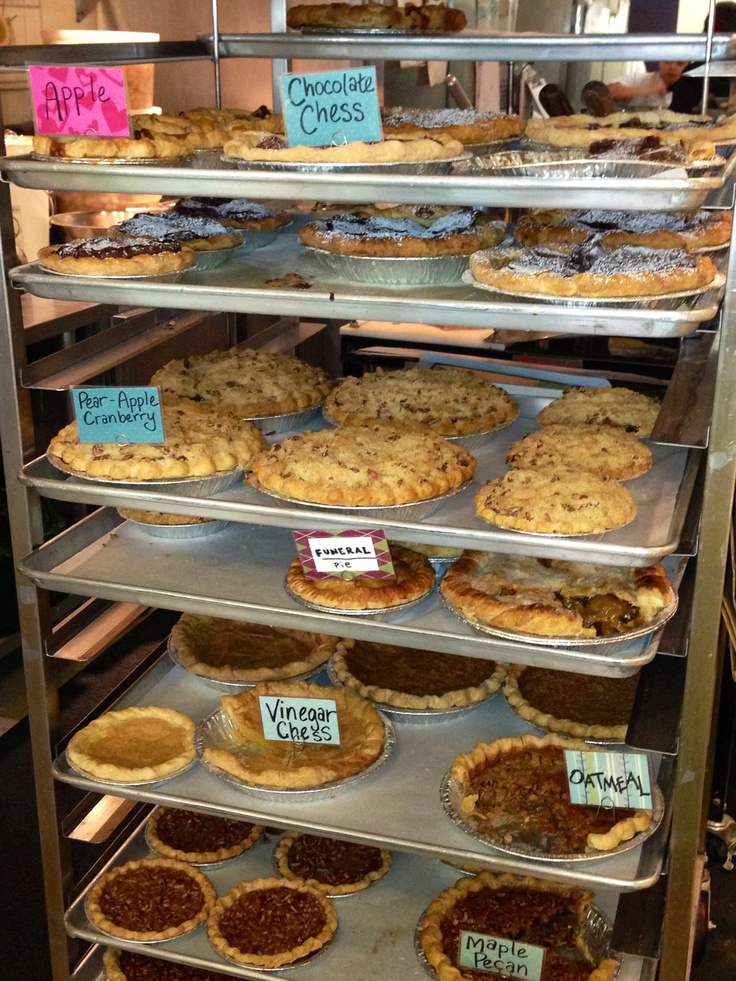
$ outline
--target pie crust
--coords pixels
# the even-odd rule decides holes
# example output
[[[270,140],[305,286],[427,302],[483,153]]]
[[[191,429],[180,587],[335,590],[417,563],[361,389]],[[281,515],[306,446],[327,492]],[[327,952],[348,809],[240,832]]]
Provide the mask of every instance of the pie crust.
[[[473,476],[476,461],[467,450],[433,433],[404,432],[384,426],[365,426],[302,433],[288,439],[260,455],[252,462],[252,473],[247,482],[291,499],[316,503],[356,507],[394,505],[427,500],[459,487]]]
[[[156,807],[150,816],[146,828],[146,835],[149,845],[162,856],[195,865],[219,862],[233,858],[245,852],[258,841],[264,830],[263,826],[199,812],[165,807]]]
[[[480,703],[498,690],[504,674],[494,661],[353,639],[340,639],[333,657],[332,668],[339,681],[362,697],[382,705],[417,710],[434,710],[441,711]]]
[[[265,878],[241,882],[218,900],[209,917],[207,925],[208,936],[216,951],[224,957],[242,964],[271,969],[295,962],[318,950],[330,941],[337,928],[337,913],[330,899],[301,881],[275,878]],[[230,924],[256,934],[251,945],[254,949],[244,949],[231,943]]]
[[[283,115],[273,112],[264,105],[253,111],[242,109],[231,109],[211,107],[197,107],[193,109],[183,111],[180,115],[193,122],[202,130],[243,127],[250,131],[262,130],[269,132],[284,133]]]
[[[240,780],[261,786],[293,789],[321,786],[354,775],[374,763],[382,753],[384,745],[384,725],[375,708],[350,690],[343,688],[327,688],[303,682],[271,682],[259,684],[244,693],[222,696],[221,707],[234,726],[234,749],[206,748],[203,754],[204,760]],[[335,700],[341,741],[338,745],[273,741],[266,740],[263,735],[259,699],[260,695],[326,699]]]
[[[301,880],[314,889],[327,895],[337,896],[348,895],[364,890],[385,876],[390,869],[392,858],[390,851],[365,845],[296,832],[290,832],[284,836],[275,849],[274,855],[280,875],[289,880]]]
[[[162,513],[151,511],[120,507],[116,509],[121,517],[131,521],[144,524],[174,526],[186,526],[194,524],[204,524],[217,519],[212,519],[194,516],[168,513]]]
[[[41,268],[64,274],[100,277],[156,276],[180,271],[192,265],[195,260],[194,251],[174,241],[158,242],[145,238],[99,236],[94,238],[78,239],[66,244],[46,246],[39,250],[38,259]]]
[[[554,976],[559,981],[568,977],[573,981],[612,981],[618,965],[614,958],[607,958],[594,965],[586,953],[582,926],[593,899],[593,893],[559,883],[485,871],[473,877],[460,879],[456,885],[445,890],[430,904],[422,921],[421,942],[425,956],[442,981],[474,981],[479,978],[498,976],[458,968],[456,947],[458,930],[465,929],[547,947],[545,965],[553,960],[560,973]],[[561,966],[571,955],[581,957],[590,964],[590,973],[564,974]],[[542,981],[550,976],[543,970]]]
[[[652,623],[664,609],[673,605],[677,598],[661,564],[640,569],[468,550],[447,572],[440,583],[441,594],[468,619],[503,630],[511,630],[540,636],[589,638],[617,636]]]
[[[553,850],[559,854],[610,851],[650,826],[652,811],[616,808],[609,811],[598,806],[570,804],[564,756],[564,750],[589,751],[590,747],[581,740],[564,739],[554,734],[542,737],[528,735],[501,738],[489,743],[478,743],[469,753],[455,757],[450,776],[462,786],[461,808],[464,815],[483,822],[484,833],[503,841],[514,835],[509,829],[509,820],[523,835],[536,834],[543,840],[550,836],[557,842]],[[485,779],[485,798],[482,789],[475,790],[474,781]],[[494,767],[498,768],[496,775],[490,774]]]
[[[546,406],[537,416],[537,421],[542,427],[556,424],[573,425],[596,424],[623,428],[628,432],[641,437],[650,436],[659,413],[660,404],[657,400],[623,387],[613,387],[597,388],[578,387],[569,389]]]
[[[109,138],[33,136],[33,152],[39,155],[57,157],[61,159],[128,159],[132,160],[151,159],[175,159],[192,155],[192,146],[185,141],[163,137],[134,139],[125,137]]]
[[[443,4],[417,5],[408,2],[403,6],[386,7],[378,3],[371,3],[355,6],[345,3],[331,3],[311,5],[298,4],[290,8],[287,14],[287,25],[291,28],[316,27],[334,29],[390,29],[451,32],[463,29],[467,23],[465,15],[462,11],[450,8]]]
[[[120,951],[113,948],[104,948],[103,959],[106,981],[222,981],[223,974],[201,969],[185,964],[152,957],[128,950]]]
[[[193,614],[185,613],[173,628],[171,634],[181,664],[190,673],[218,681],[252,683],[287,679],[316,670],[332,656],[337,644],[337,638],[302,631]]]
[[[173,240],[196,252],[203,251],[217,251],[236,248],[243,243],[243,233],[235,228],[228,229],[223,223],[211,217],[184,215],[172,210],[161,212],[139,212],[114,226],[114,231],[125,236],[141,237],[166,241]]]
[[[293,594],[306,602],[332,610],[347,611],[383,610],[417,601],[425,596],[432,590],[435,580],[434,570],[427,558],[392,541],[389,545],[394,569],[394,576],[390,578],[376,578],[358,575],[351,579],[345,579],[333,576],[321,579],[311,579],[306,577],[299,559],[294,559],[287,570],[286,584]]]
[[[123,783],[139,783],[159,780],[180,772],[195,759],[194,739],[195,725],[190,716],[166,707],[148,706],[144,707],[131,707],[102,715],[74,734],[66,749],[67,758],[75,768],[99,780]]]
[[[506,457],[506,462],[511,468],[542,471],[562,467],[582,470],[601,476],[619,480],[637,477],[650,469],[652,460],[651,451],[633,435],[623,429],[600,424],[571,425],[558,424],[547,426],[526,436],[510,445]]]
[[[307,163],[372,163],[419,162],[460,157],[463,153],[463,145],[459,141],[448,138],[439,133],[433,137],[403,138],[396,136],[391,139],[375,143],[356,142],[327,146],[288,146],[285,140],[270,134],[244,132],[229,141],[224,148],[224,155],[253,161]]]
[[[433,136],[436,132],[440,132],[466,145],[491,142],[520,135],[525,130],[525,121],[518,116],[488,112],[479,112],[472,108],[466,109],[451,108],[429,110],[409,109],[398,107],[383,110],[382,119],[385,135],[390,137],[395,134]]]
[[[206,920],[216,900],[216,891],[205,875],[187,863],[165,858],[151,858],[131,861],[114,868],[100,877],[93,886],[87,898],[87,914],[92,923],[100,930],[120,939],[143,942],[168,940],[190,932]],[[176,909],[177,900],[180,908]]]
[[[481,375],[462,369],[432,369],[409,367],[395,371],[377,370],[359,377],[346,378],[328,397],[325,408],[330,418],[341,425],[358,426],[381,424],[401,429],[426,431],[427,427],[442,436],[461,436],[490,431],[509,424],[519,416],[519,406],[513,398]]]
[[[257,231],[264,231],[291,225],[291,218],[286,211],[274,211],[264,205],[243,199],[200,198],[189,197],[180,199],[174,204],[173,211],[182,215],[211,218],[230,228]]]

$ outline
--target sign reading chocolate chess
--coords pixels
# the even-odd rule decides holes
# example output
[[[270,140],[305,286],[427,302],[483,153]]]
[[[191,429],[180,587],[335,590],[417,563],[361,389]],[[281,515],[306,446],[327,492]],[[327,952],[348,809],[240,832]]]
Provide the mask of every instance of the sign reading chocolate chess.
[[[340,735],[336,702],[332,699],[323,699],[264,695],[260,695],[259,700],[264,739],[276,741],[333,745],[340,745]]]
[[[322,579],[330,577],[353,578],[357,576],[380,579],[392,578],[395,574],[385,533],[380,530],[369,529],[363,530],[292,532],[299,558],[306,579]]]
[[[645,754],[565,750],[565,756],[571,803],[575,804],[648,809],[652,809],[652,789],[649,757]]]
[[[339,71],[299,74],[283,74],[280,79],[285,127],[289,145],[326,146],[356,142],[379,142],[383,139],[375,67],[371,66]]]
[[[460,934],[459,947],[459,966],[473,970],[486,972],[505,977],[529,979],[538,981],[541,977],[545,951],[543,947],[499,937],[462,930]]]
[[[164,443],[164,437],[160,390],[156,387],[101,387],[83,386],[72,389],[73,405],[81,443]]]

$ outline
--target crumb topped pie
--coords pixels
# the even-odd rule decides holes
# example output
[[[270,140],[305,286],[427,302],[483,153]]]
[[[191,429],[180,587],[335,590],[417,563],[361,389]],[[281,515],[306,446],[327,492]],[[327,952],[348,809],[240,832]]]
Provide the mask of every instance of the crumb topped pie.
[[[282,838],[274,853],[279,872],[285,879],[299,879],[311,887],[330,896],[347,895],[364,890],[385,876],[391,865],[391,853],[387,850],[361,844],[296,832],[291,832]]]
[[[263,826],[200,812],[158,806],[151,814],[146,827],[146,837],[150,846],[162,856],[197,865],[219,862],[238,856],[254,845],[263,833]]]
[[[154,241],[150,238],[129,236],[123,237],[98,236],[92,238],[78,239],[68,243],[43,247],[38,254],[39,265],[44,269],[67,275],[101,277],[130,277],[163,275],[181,271],[192,265],[195,260],[194,252],[177,241]]]
[[[128,950],[118,950],[106,947],[103,954],[103,960],[106,981],[222,981],[223,974],[193,967],[187,964],[152,957]]]
[[[623,428],[628,432],[641,437],[650,436],[660,411],[660,403],[655,399],[623,387],[588,388],[576,387],[568,390],[544,408],[536,418],[541,427],[557,424],[572,425],[601,425]]]
[[[510,445],[506,457],[506,463],[515,469],[538,470],[542,471],[562,466],[582,470],[602,476],[619,480],[640,476],[651,468],[651,450],[633,435],[621,428],[598,424],[570,425],[558,424],[547,426],[526,436]]]

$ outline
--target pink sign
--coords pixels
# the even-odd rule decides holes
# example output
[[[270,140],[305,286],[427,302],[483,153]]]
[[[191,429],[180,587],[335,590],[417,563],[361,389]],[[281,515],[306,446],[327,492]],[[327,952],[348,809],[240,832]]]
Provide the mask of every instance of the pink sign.
[[[37,134],[56,135],[120,136],[130,137],[130,128],[124,70],[117,68],[107,68],[60,66],[29,66],[29,75]]]

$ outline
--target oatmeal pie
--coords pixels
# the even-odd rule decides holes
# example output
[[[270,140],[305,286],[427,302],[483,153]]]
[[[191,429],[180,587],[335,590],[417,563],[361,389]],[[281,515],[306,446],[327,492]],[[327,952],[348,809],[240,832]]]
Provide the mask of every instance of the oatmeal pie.
[[[210,218],[229,228],[253,231],[264,231],[286,226],[291,224],[291,217],[285,211],[274,211],[264,205],[243,199],[226,199],[206,197],[179,199],[173,206],[173,212],[186,216]]]
[[[476,461],[467,450],[432,433],[403,432],[384,426],[365,426],[301,433],[282,442],[253,461],[249,482],[264,489],[299,501],[359,507],[393,505],[428,500],[460,486],[473,476]]]
[[[221,973],[193,967],[187,964],[152,957],[128,950],[118,950],[106,947],[103,954],[103,960],[106,981],[222,981],[223,977]]]
[[[335,638],[303,631],[194,614],[184,613],[170,633],[180,661],[185,669],[196,675],[219,681],[250,683],[288,679],[317,669],[328,660],[336,648],[337,642]]]
[[[150,846],[162,856],[195,865],[219,862],[238,856],[250,848],[258,841],[264,830],[263,826],[204,813],[166,807],[157,807],[151,814],[146,827],[146,837]]]
[[[357,575],[353,578],[330,577],[318,579],[306,578],[299,558],[292,561],[286,573],[286,586],[293,595],[309,604],[337,612],[345,612],[389,609],[417,601],[425,596],[432,590],[435,580],[434,570],[426,557],[412,550],[391,541],[390,550],[395,574],[389,578],[379,578]]]
[[[635,519],[637,507],[629,491],[617,481],[580,470],[559,467],[548,471],[514,470],[485,484],[475,496],[475,508],[480,517],[500,527],[543,534],[574,535],[606,532],[623,526]]]
[[[638,673],[628,678],[614,678],[575,674],[570,672],[523,665],[510,665],[506,671],[503,693],[508,703],[519,716],[532,724],[548,731],[579,739],[601,741],[624,741],[638,683]]]
[[[476,825],[481,821],[483,833],[503,844],[517,842],[557,854],[581,854],[587,851],[610,851],[649,827],[652,819],[652,811],[621,807],[611,808],[571,803],[564,750],[590,751],[584,741],[565,739],[551,733],[543,737],[529,735],[501,738],[489,743],[479,743],[469,753],[456,757],[451,769],[451,776],[460,786],[462,813]]]
[[[145,237],[159,241],[175,240],[196,252],[237,248],[243,241],[243,235],[239,230],[225,227],[223,223],[210,217],[185,215],[172,211],[163,212],[139,212],[114,226],[115,231],[125,236]]]
[[[418,710],[444,710],[480,703],[496,692],[500,686],[502,673],[495,661],[354,639],[340,639],[333,657],[332,668],[337,679],[362,697],[381,705]]]
[[[208,404],[199,404],[164,394],[162,409],[165,443],[155,444],[80,443],[76,422],[66,426],[50,443],[48,451],[50,460],[68,471],[95,478],[141,482],[151,480],[213,475],[245,468],[266,443],[260,431],[227,410]]]
[[[110,277],[122,277],[155,276],[181,271],[191,266],[195,260],[194,251],[176,241],[156,241],[142,237],[119,237],[100,236],[92,238],[78,239],[66,244],[46,246],[39,250],[38,259],[41,268],[59,273],[77,276]]]
[[[382,217],[362,217],[351,214],[338,214],[333,217],[308,223],[299,229],[299,238],[304,245],[343,255],[386,257],[423,257],[467,255],[480,248],[495,245],[502,241],[506,233],[506,223],[485,213],[469,210],[457,210],[439,218],[428,227],[413,220]]]
[[[472,108],[467,109],[449,108],[430,110],[408,109],[400,107],[383,109],[382,120],[385,135],[390,138],[393,134],[432,136],[438,131],[466,145],[491,142],[518,136],[524,131],[525,123],[519,116],[488,112],[479,112]]]
[[[287,15],[287,26],[294,29],[310,28],[345,29],[372,29],[432,31],[452,32],[462,30],[467,24],[465,14],[444,4],[416,5],[412,3],[388,7],[378,3],[369,3],[355,6],[348,3],[331,3],[310,5],[299,4],[290,8]]]
[[[275,878],[242,881],[218,900],[208,919],[207,928],[210,941],[220,955],[239,964],[270,969],[281,967],[299,961],[329,943],[337,928],[337,914],[333,903],[323,893],[300,881]]]
[[[319,405],[332,387],[332,382],[324,371],[293,357],[246,348],[234,348],[227,351],[214,351],[208,354],[169,362],[152,376],[150,384],[158,386],[164,392],[197,402],[213,403],[228,411],[247,417],[269,416],[297,411]]]
[[[68,136],[33,136],[33,152],[42,156],[56,157],[60,159],[126,159],[131,160],[154,159],[174,159],[191,156],[193,147],[189,144],[177,138],[160,137],[135,139],[126,137],[107,138]]]
[[[87,899],[87,914],[92,923],[101,931],[123,940],[145,942],[168,940],[190,932],[206,920],[216,901],[216,891],[205,875],[187,863],[165,858],[151,858],[131,861],[114,868],[100,877],[91,889]]]
[[[458,141],[439,134],[433,137],[403,138],[396,136],[391,139],[373,143],[359,141],[327,146],[289,146],[286,139],[273,134],[242,132],[223,147],[225,156],[252,161],[303,163],[377,163],[422,162],[433,160],[445,160],[462,156],[464,146]]]
[[[387,850],[361,844],[296,832],[291,832],[283,837],[275,850],[274,855],[280,875],[289,880],[301,880],[312,888],[329,896],[347,895],[364,890],[385,876],[391,865],[391,853]]]
[[[167,707],[146,706],[128,708],[103,714],[75,733],[66,749],[67,758],[74,768],[98,780],[120,783],[134,783],[154,781],[174,775],[187,767],[195,758],[194,740],[195,724],[189,716]]]
[[[619,480],[637,477],[650,469],[652,460],[651,451],[635,436],[621,428],[598,424],[571,425],[557,424],[546,426],[511,444],[506,455],[506,463],[513,468],[543,471],[560,467],[568,467]]]
[[[365,769],[377,760],[383,751],[384,731],[382,720],[373,706],[350,690],[343,688],[328,688],[304,682],[272,682],[259,684],[242,694],[222,696],[221,709],[233,725],[233,749],[205,748],[203,755],[204,761],[243,781],[261,786],[293,789],[322,786],[353,775]],[[341,742],[337,744],[325,744],[268,740],[264,739],[259,698],[262,695],[305,698],[328,699],[335,701]]]
[[[620,428],[639,437],[650,436],[659,413],[660,404],[657,400],[623,387],[588,388],[576,387],[568,390],[547,405],[537,416],[537,422],[542,426],[561,424],[570,426],[585,425],[600,425]]]
[[[639,569],[488,552],[468,551],[447,571],[440,584],[441,593],[449,603],[468,619],[503,630],[550,637],[613,637],[652,624],[664,611],[672,608],[676,601],[675,593],[661,564]]]
[[[584,937],[584,924],[593,900],[593,893],[569,885],[485,871],[474,877],[459,880],[456,885],[445,890],[430,904],[422,921],[421,944],[427,959],[442,981],[480,981],[501,976],[485,970],[478,971],[458,966],[460,933],[464,930],[546,947],[541,981],[612,981],[618,965],[612,957],[595,962],[590,957]]]

